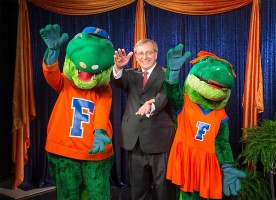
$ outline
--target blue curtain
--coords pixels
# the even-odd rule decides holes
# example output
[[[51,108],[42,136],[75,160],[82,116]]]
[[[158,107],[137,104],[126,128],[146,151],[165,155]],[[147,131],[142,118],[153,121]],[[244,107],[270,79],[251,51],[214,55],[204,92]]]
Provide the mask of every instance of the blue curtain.
[[[263,71],[264,91],[265,111],[262,116],[263,119],[275,119],[276,115],[275,116],[276,110],[276,56],[275,58],[276,50],[276,0],[262,0],[261,13],[261,53],[262,59]]]
[[[232,147],[234,156],[236,159],[242,147],[239,142],[241,135],[242,113],[242,100],[249,28],[251,9],[251,4],[240,9],[221,14],[205,16],[194,16],[178,14],[159,9],[148,4],[145,7],[147,30],[148,37],[156,41],[159,47],[158,62],[161,66],[166,66],[166,54],[167,50],[179,43],[184,43],[185,49],[192,52],[192,59],[196,57],[197,53],[202,50],[211,52],[229,61],[233,66],[237,76],[230,100],[226,108],[227,113],[229,117],[230,133],[230,143]],[[55,103],[57,96],[53,89],[48,86],[43,76],[41,66],[42,58],[46,47],[39,34],[39,30],[48,24],[56,23],[61,25],[63,31],[68,33],[71,38],[87,26],[97,26],[106,30],[111,34],[111,40],[116,48],[125,48],[127,52],[132,51],[133,47],[133,36],[136,2],[130,5],[110,12],[95,15],[85,16],[71,16],[59,15],[40,8],[30,3],[28,5],[30,18],[32,45],[33,65],[37,114],[36,119],[32,121],[31,132],[31,147],[29,150],[29,161],[25,168],[25,179],[21,186],[22,188],[41,187],[47,186],[51,184],[51,180],[47,166],[45,147],[47,124],[52,109]],[[262,50],[261,48],[265,94],[265,111],[260,118],[273,119],[276,108],[275,66],[276,26],[276,1],[266,0],[262,0],[261,13],[262,21],[261,32],[262,36],[261,41]],[[113,104],[110,118],[114,129],[114,136],[113,140],[115,153],[115,160],[110,179],[113,186],[128,186],[127,158],[126,152],[119,147],[117,141],[117,137],[126,101],[126,95],[118,89],[112,86],[113,92]],[[187,62],[181,73],[181,84],[183,85],[185,78],[192,66]],[[61,68],[65,55],[65,47],[61,51],[60,60]]]

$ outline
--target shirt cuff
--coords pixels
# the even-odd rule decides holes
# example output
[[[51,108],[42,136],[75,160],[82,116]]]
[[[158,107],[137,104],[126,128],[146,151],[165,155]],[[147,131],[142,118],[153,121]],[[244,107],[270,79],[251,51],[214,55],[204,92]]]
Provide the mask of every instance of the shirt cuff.
[[[145,115],[147,116],[145,117],[149,117],[148,118],[154,114],[155,108],[155,106],[152,102],[151,107],[151,111]]]
[[[122,75],[123,69],[121,69],[117,74],[114,68],[113,66],[113,77],[116,79],[118,79],[122,77]]]

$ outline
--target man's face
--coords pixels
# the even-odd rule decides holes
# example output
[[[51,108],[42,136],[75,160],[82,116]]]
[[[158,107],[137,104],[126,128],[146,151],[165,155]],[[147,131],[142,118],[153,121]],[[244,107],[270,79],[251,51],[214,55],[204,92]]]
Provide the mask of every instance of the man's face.
[[[136,52],[135,53],[136,59],[139,65],[143,70],[147,70],[151,68],[156,62],[157,57],[157,53],[158,52],[154,51],[153,44],[151,42],[147,42],[147,43],[141,45],[136,48]]]

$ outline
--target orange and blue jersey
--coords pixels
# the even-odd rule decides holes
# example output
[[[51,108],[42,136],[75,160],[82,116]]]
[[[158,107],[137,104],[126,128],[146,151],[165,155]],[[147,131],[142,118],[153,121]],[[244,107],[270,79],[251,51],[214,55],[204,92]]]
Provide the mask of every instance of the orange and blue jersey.
[[[69,158],[81,160],[103,160],[113,155],[113,149],[112,144],[105,145],[105,151],[94,154],[88,154],[88,152],[92,147],[94,139],[94,131],[97,129],[101,129],[105,130],[108,137],[112,138],[112,126],[109,117],[112,100],[112,91],[109,84],[99,87],[95,87],[89,90],[85,90],[77,88],[74,83],[65,77],[60,71],[58,65],[58,61],[51,66],[49,66],[43,62],[43,72],[47,81],[59,95],[50,117],[48,125],[46,145],[46,151],[52,153]]]

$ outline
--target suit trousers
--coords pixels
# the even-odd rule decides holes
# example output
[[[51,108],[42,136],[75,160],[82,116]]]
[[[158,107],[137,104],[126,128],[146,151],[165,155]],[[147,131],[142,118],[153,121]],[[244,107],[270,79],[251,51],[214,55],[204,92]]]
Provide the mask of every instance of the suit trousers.
[[[169,152],[160,153],[154,154],[149,154],[142,152],[139,143],[139,139],[137,143],[134,148],[134,149],[128,152],[128,161],[130,178],[131,194],[132,200],[175,200],[177,195],[176,186],[166,179],[166,172]]]

